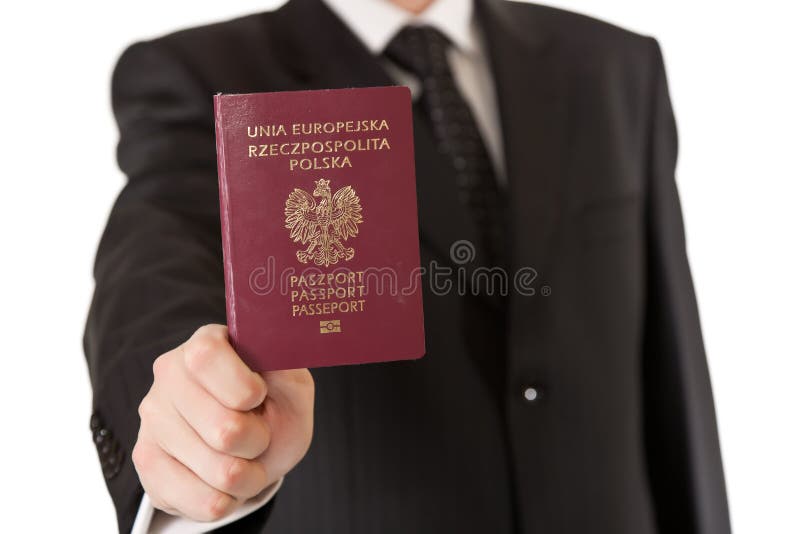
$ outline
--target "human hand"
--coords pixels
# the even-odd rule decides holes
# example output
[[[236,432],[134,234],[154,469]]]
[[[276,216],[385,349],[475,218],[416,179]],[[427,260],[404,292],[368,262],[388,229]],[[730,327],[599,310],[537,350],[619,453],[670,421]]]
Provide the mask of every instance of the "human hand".
[[[313,431],[314,382],[308,369],[285,370],[257,373],[251,371],[229,344],[226,326],[207,325],[202,327],[185,343],[157,358],[153,366],[154,382],[139,406],[141,423],[132,458],[141,482],[155,508],[198,521],[213,521],[229,515],[240,502],[256,495],[288,473],[304,456],[310,444]]]

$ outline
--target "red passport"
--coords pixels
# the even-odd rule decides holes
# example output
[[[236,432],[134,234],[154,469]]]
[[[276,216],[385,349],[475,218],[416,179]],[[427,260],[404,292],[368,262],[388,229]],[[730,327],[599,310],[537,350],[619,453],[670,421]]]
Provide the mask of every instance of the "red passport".
[[[231,342],[245,362],[256,371],[362,363],[419,358],[425,353],[410,94],[406,87],[377,87],[373,88],[245,94],[219,94],[214,97],[222,237],[228,325]]]

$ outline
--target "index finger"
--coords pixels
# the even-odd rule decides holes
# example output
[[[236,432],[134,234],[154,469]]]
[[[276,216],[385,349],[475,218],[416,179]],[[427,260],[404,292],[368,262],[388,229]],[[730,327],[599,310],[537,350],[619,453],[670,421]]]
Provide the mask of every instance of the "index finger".
[[[247,411],[255,408],[263,402],[267,392],[266,384],[260,375],[250,370],[231,346],[228,340],[227,327],[220,325],[207,325],[199,329],[182,347],[184,363],[189,375],[218,401],[228,408],[241,411]]]

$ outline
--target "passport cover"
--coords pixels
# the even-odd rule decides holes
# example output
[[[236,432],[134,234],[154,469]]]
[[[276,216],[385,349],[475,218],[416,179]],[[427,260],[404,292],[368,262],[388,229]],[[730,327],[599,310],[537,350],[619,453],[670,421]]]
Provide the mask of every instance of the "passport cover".
[[[368,88],[245,94],[216,94],[214,99],[223,254],[228,326],[231,343],[246,363],[256,371],[362,363],[419,358],[424,354],[424,339],[410,93],[406,87]]]

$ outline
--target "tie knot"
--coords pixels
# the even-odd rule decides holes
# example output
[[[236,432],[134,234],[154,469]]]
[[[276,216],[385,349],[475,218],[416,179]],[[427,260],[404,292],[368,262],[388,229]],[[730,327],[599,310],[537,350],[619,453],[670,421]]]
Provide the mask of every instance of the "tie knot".
[[[422,78],[432,75],[444,73],[450,71],[447,62],[446,52],[450,44],[449,40],[438,30],[430,26],[405,26],[396,35],[385,48],[385,55],[401,67]]]

